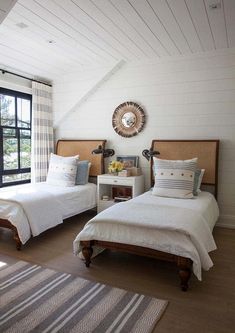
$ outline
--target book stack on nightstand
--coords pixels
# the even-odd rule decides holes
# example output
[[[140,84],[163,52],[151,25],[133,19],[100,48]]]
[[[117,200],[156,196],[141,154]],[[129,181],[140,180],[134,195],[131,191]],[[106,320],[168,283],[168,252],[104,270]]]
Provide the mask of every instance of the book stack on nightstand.
[[[137,176],[125,177],[115,176],[108,174],[98,175],[98,181],[97,185],[98,187],[97,196],[98,194],[97,203],[97,211],[98,213],[107,208],[113,205],[118,202],[126,201],[130,199],[139,195],[144,192],[144,175]]]

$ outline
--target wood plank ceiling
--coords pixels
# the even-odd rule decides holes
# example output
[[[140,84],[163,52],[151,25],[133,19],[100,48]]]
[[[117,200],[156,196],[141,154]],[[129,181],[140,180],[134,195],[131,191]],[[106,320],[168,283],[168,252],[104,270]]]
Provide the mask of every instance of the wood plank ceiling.
[[[67,71],[84,69],[88,66],[112,65],[122,59],[127,61],[148,58],[158,58],[185,55],[219,49],[235,47],[235,0],[18,0],[0,26],[0,67],[6,69],[30,74],[35,77],[45,78],[52,81]],[[0,0],[0,12],[6,11],[1,3],[5,5],[16,1]]]

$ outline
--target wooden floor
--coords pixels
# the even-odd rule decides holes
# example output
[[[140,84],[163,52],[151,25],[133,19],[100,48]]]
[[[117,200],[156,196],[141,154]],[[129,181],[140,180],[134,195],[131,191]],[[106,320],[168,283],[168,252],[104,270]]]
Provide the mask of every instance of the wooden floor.
[[[200,282],[193,276],[187,293],[180,291],[176,266],[174,264],[161,262],[153,259],[105,251],[94,259],[90,268],[86,268],[83,262],[77,257],[73,256],[72,249],[72,242],[87,220],[93,216],[91,212],[70,219],[63,224],[27,242],[21,251],[16,251],[11,232],[0,228],[0,260],[8,263],[12,263],[19,259],[49,267],[59,271],[71,273],[84,278],[97,281],[129,290],[169,300],[169,304],[164,315],[153,331],[157,333],[181,332],[194,333],[229,333],[235,332],[235,230],[215,228],[214,234],[218,250],[210,254],[215,266],[209,271],[203,273],[203,281]]]

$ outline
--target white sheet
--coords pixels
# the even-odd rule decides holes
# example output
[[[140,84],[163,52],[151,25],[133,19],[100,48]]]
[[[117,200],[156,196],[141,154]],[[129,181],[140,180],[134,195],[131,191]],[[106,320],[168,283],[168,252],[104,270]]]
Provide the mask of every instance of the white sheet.
[[[46,183],[40,183],[36,184],[29,184],[14,186],[0,189],[0,218],[9,220],[17,229],[20,239],[23,244],[31,237],[31,234],[35,236],[48,229],[62,223],[65,218],[78,214],[88,209],[90,209],[96,206],[96,185],[89,183],[85,185],[79,185],[72,187],[62,187],[50,185]]]
[[[193,262],[193,270],[195,275],[201,280],[201,267],[207,271],[213,264],[207,252],[217,249],[212,234],[213,227],[216,222],[219,213],[217,204],[213,196],[207,192],[201,192],[198,197],[191,199],[183,199],[165,198],[153,196],[149,191],[125,203],[117,204],[103,211],[94,218],[88,222],[84,228],[76,238],[74,242],[74,251],[77,255],[80,251],[80,240],[90,240],[94,239],[107,241],[124,243],[146,247],[190,258]]]

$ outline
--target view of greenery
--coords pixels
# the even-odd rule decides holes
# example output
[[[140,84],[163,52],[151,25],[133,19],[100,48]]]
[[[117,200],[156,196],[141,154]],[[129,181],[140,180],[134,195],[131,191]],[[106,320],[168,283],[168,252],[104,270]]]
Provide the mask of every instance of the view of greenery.
[[[3,143],[4,165],[4,169],[7,170],[14,169],[18,168],[18,145],[17,140],[14,135],[14,137],[9,137],[4,135],[3,138]],[[20,168],[30,168],[31,158],[31,153],[30,138],[23,139],[21,135],[20,144]]]
[[[2,94],[0,94],[0,124],[2,129],[3,145],[3,170],[12,170],[22,168],[30,168],[31,162],[31,142],[30,119],[30,101],[17,97],[17,120],[16,117],[15,97]],[[30,179],[30,173],[21,174],[4,175],[3,182],[7,182],[17,180]]]

